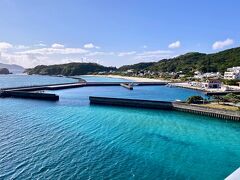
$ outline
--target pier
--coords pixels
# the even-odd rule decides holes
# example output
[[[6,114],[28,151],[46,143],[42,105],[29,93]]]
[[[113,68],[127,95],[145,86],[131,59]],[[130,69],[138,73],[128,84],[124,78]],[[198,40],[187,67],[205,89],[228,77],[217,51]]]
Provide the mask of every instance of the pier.
[[[59,96],[54,94],[47,93],[33,92],[16,91],[4,91],[0,93],[0,97],[12,97],[17,98],[34,99],[43,100],[52,101],[57,101],[59,100]]]
[[[218,95],[226,95],[230,93],[236,94],[240,94],[240,91],[226,91],[222,92],[206,92],[205,94],[209,96]]]
[[[93,96],[89,97],[90,103],[91,104],[109,105],[114,106],[121,106],[130,107],[143,108],[156,109],[173,110],[191,113],[208,116],[219,118],[223,119],[230,120],[240,121],[240,112],[236,111],[223,110],[197,106],[198,105],[192,105],[184,103],[178,102],[158,101],[147,100],[135,99],[115,98],[101,97],[91,97]]]
[[[59,96],[55,94],[44,93],[44,92],[39,93],[40,91],[51,90],[56,90],[74,88],[84,87],[91,86],[122,86],[122,84],[125,84],[126,88],[130,88],[131,90],[130,84],[131,86],[134,84],[140,86],[160,86],[168,84],[165,82],[91,82],[79,81],[81,82],[71,83],[51,84],[47,85],[31,86],[26,86],[10,88],[6,88],[0,89],[0,97],[9,97],[22,98],[39,99],[46,100],[55,101],[59,100]]]
[[[89,86],[121,86],[121,84],[129,84],[129,83],[140,86],[160,86],[167,85],[167,83],[165,82],[77,82],[75,83],[70,83],[52,84],[46,85],[30,86],[26,86],[10,88],[4,88],[0,89],[3,91],[7,90],[16,91],[30,91],[47,90],[55,90],[62,89],[75,88]]]
[[[133,84],[129,83],[128,84],[122,83],[120,85],[125,88],[131,90],[133,90]]]
[[[135,107],[143,108],[158,109],[172,110],[173,108],[172,102],[160,101],[145,100],[133,99],[117,98],[101,97],[97,97],[89,96],[90,104],[96,104],[107,105],[118,106]]]

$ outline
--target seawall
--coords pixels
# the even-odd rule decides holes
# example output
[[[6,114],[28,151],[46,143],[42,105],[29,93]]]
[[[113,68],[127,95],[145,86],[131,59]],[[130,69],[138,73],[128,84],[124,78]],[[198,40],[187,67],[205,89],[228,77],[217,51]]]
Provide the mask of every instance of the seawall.
[[[33,99],[44,100],[53,101],[57,101],[59,100],[59,96],[54,94],[44,93],[31,92],[17,91],[3,91],[0,95],[2,97],[11,97],[18,98]]]
[[[171,110],[173,107],[171,102],[159,101],[142,100],[134,99],[115,98],[101,97],[96,97],[90,96],[89,99],[91,104],[95,104],[110,105],[120,106],[133,107],[149,108],[154,109],[160,109]]]
[[[130,107],[145,108],[156,109],[173,110],[187,112],[202,115],[214,117],[218,118],[231,120],[240,121],[240,112],[238,111],[232,111],[217,109],[202,107],[195,105],[191,105],[183,103],[176,102],[160,101],[145,100],[135,99],[114,98],[102,97],[94,97],[90,96],[89,99],[91,104],[99,104],[103,105],[120,106]]]

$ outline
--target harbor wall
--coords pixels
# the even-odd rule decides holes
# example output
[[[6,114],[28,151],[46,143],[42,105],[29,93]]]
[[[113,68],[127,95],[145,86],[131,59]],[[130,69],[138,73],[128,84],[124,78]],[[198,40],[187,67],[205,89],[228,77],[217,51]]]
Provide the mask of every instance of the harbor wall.
[[[173,105],[173,109],[179,111],[187,112],[196,114],[208,116],[224,119],[228,119],[233,120],[240,121],[240,111],[234,111],[219,109],[204,107],[196,105],[190,105],[190,104],[174,102]]]
[[[57,101],[59,100],[59,96],[54,94],[44,93],[36,93],[20,91],[5,91],[1,93],[1,97],[7,97],[22,98],[33,99],[44,100],[53,101]]]
[[[156,109],[173,110],[191,113],[208,116],[219,118],[223,119],[230,120],[240,121],[240,111],[233,111],[217,109],[210,108],[197,106],[198,105],[191,105],[184,103],[177,102],[157,101],[146,100],[132,99],[117,98],[99,97],[94,97],[90,96],[89,99],[91,104],[109,105],[116,106],[123,106],[130,107],[145,108]]]
[[[162,109],[171,110],[173,107],[171,102],[159,101],[140,100],[136,99],[132,99],[116,98],[100,97],[96,97],[90,96],[89,99],[91,104],[96,104],[109,105],[118,106],[135,107],[147,108],[156,109]]]
[[[29,86],[25,86],[9,88],[4,88],[0,89],[0,90],[4,91],[8,90],[15,91],[29,91],[48,90],[54,90],[63,89],[80,87],[87,86],[120,86],[122,83],[127,84],[132,83],[130,82],[78,82],[74,83],[67,83],[53,84],[43,85]],[[168,83],[164,82],[132,82],[136,85],[141,86],[160,86],[165,85]]]
[[[131,83],[125,84],[126,83],[121,83],[120,85],[125,88],[131,90],[133,90],[133,85],[129,84]]]

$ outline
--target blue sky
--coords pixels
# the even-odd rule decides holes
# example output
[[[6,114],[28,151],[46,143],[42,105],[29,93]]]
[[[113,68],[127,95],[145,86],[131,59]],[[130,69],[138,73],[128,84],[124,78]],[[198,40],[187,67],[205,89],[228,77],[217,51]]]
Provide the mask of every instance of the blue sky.
[[[0,62],[9,63],[16,63],[28,67],[32,67],[39,64],[57,64],[75,61],[84,62],[96,62],[105,65],[119,66],[125,64],[130,64],[142,61],[155,61],[176,56],[191,51],[195,51],[211,53],[238,46],[240,45],[240,25],[239,21],[240,13],[239,9],[240,5],[239,0],[160,0],[43,0],[39,1],[25,0],[0,0]]]

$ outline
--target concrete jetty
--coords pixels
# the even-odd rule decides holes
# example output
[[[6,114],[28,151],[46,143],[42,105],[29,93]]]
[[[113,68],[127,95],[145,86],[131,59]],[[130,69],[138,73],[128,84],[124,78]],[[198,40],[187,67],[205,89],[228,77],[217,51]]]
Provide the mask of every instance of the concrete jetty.
[[[167,82],[86,82],[86,85],[84,86],[120,86],[122,84],[129,84],[129,83],[140,86],[160,86],[167,85]]]
[[[116,82],[78,82],[74,83],[70,83],[52,84],[47,85],[31,86],[26,86],[10,88],[6,88],[0,89],[0,97],[11,97],[39,99],[48,100],[58,100],[59,98],[58,96],[54,94],[40,93],[36,93],[36,91],[53,90],[67,89],[72,88],[76,88],[88,86],[121,86],[122,83],[127,84],[134,83],[135,85],[144,86],[159,86],[168,84],[165,82]]]
[[[35,99],[42,100],[53,101],[57,101],[59,100],[59,96],[54,94],[46,93],[32,92],[16,91],[4,91],[0,93],[0,97],[11,97],[18,98]]]
[[[26,86],[10,88],[4,88],[0,89],[3,91],[7,90],[18,91],[31,91],[48,90],[54,90],[71,88],[75,88],[87,86],[120,86],[121,83],[126,84],[133,83],[134,85],[143,86],[160,86],[167,85],[167,83],[165,82],[78,82],[74,83],[70,83],[52,84],[47,85],[31,86]]]
[[[222,92],[205,92],[205,94],[209,96],[218,95],[226,95],[230,93],[236,94],[240,94],[240,91],[226,91]]]
[[[91,104],[96,104],[109,105],[118,106],[135,107],[147,108],[156,109],[160,109],[171,110],[173,109],[172,102],[160,101],[145,100],[133,99],[118,98],[100,97],[96,97],[90,96],[89,99]]]
[[[122,83],[120,85],[125,88],[131,90],[133,90],[133,84],[129,83],[128,84]]]
[[[87,83],[82,83],[76,82],[78,83],[67,83],[55,84],[47,85],[31,86],[26,86],[10,88],[3,88],[0,90],[5,91],[33,91],[50,90],[55,90],[64,89],[73,88],[82,87]]]
[[[95,97],[91,96],[90,98],[89,96],[90,104],[110,105],[113,106],[125,106],[130,107],[145,108],[156,109],[173,110],[187,112],[202,115],[231,120],[240,121],[240,112],[238,111],[233,111],[217,109],[210,108],[197,106],[198,105],[192,105],[184,103],[178,102],[158,101],[147,100],[135,99],[115,98],[101,97]]]

